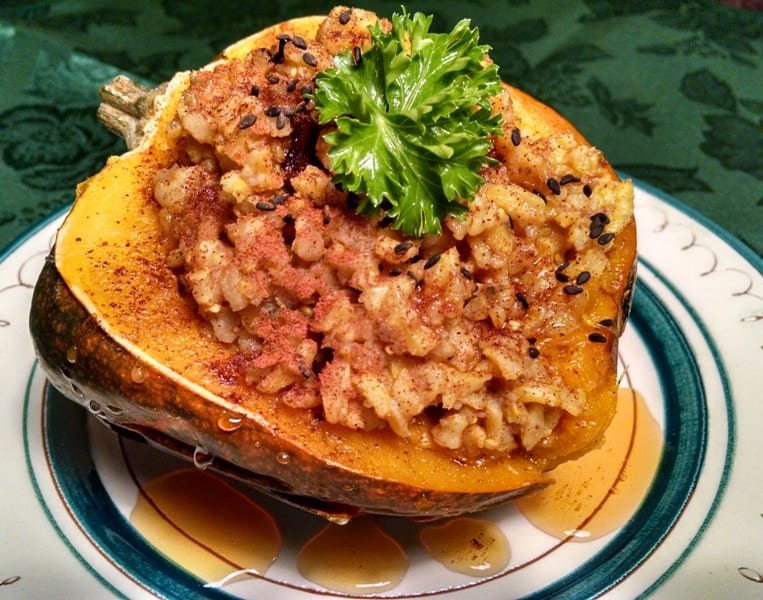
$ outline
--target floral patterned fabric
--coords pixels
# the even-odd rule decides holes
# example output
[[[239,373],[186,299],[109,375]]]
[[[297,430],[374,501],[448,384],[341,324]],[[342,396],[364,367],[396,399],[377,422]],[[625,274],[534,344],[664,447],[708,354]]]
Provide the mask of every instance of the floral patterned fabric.
[[[448,29],[465,16],[480,28],[482,41],[490,45],[504,79],[542,99],[568,117],[621,171],[670,193],[737,236],[763,256],[763,13],[708,1],[649,0],[637,2],[526,0],[429,0],[406,2],[406,8],[434,14],[436,31]],[[327,12],[334,3],[303,0],[272,2],[161,0],[28,1],[7,0],[0,5],[0,182],[0,249],[42,218],[72,201],[76,183],[99,169],[109,155],[123,151],[124,145],[97,122],[98,87],[120,72],[149,84],[161,83],[178,70],[202,66],[231,42],[275,22],[302,15]],[[400,8],[400,1],[369,0],[357,5],[388,15]]]

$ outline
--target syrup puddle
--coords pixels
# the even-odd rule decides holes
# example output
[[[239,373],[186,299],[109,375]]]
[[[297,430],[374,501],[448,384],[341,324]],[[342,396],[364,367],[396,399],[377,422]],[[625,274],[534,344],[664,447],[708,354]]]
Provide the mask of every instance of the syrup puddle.
[[[511,552],[509,543],[503,532],[493,523],[483,519],[460,517],[448,521],[443,524],[426,526],[419,532],[419,539],[431,557],[453,571],[476,577],[486,577],[503,571],[509,563]]]
[[[590,541],[608,534],[626,523],[637,509],[649,488],[658,467],[663,447],[663,436],[659,426],[650,412],[642,396],[634,390],[620,389],[618,395],[618,410],[607,432],[603,445],[577,460],[559,465],[551,474],[556,483],[527,498],[517,500],[516,505],[528,520],[539,529],[557,538],[578,541]]]
[[[131,522],[151,544],[181,566],[207,581],[221,580],[234,571],[244,570],[263,575],[277,558],[281,545],[281,537],[273,517],[245,495],[214,475],[195,469],[182,469],[169,472],[144,484],[130,518]]]
[[[354,519],[345,525],[330,524],[305,543],[297,557],[298,569],[304,577],[328,589],[350,594],[373,594],[394,588],[400,583],[408,569],[409,563],[407,556],[401,545],[381,529],[372,517],[362,516]]]

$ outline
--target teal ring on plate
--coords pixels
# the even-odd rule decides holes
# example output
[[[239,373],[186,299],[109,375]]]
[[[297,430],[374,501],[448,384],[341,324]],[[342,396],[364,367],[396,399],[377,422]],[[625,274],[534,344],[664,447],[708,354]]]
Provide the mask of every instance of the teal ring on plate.
[[[652,289],[638,281],[629,326],[634,327],[650,352],[651,361],[655,365],[664,400],[665,434],[663,453],[652,485],[637,512],[608,545],[573,572],[539,591],[526,596],[524,600],[557,599],[574,599],[595,597],[614,587],[637,568],[657,547],[672,528],[692,494],[704,462],[708,417],[705,393],[698,364],[680,327]],[[725,383],[725,374],[717,353],[713,352],[716,364]],[[663,279],[686,309],[690,305]],[[685,555],[672,565],[661,579],[677,567]],[[654,585],[642,595],[647,596],[656,589]],[[703,331],[706,342],[713,347],[709,336]],[[733,450],[730,444],[727,450],[727,462]],[[643,261],[638,267],[652,269]],[[727,386],[727,407],[730,402]]]
[[[48,384],[45,397],[44,437],[49,465],[63,500],[85,534],[120,570],[137,583],[160,597],[184,599],[233,598],[230,594],[218,589],[204,588],[203,583],[178,567],[155,550],[132,526],[117,509],[99,477],[90,450],[86,410],[68,399]],[[103,584],[118,597],[125,597],[109,583],[99,576]],[[88,568],[83,559],[78,555],[78,559]]]

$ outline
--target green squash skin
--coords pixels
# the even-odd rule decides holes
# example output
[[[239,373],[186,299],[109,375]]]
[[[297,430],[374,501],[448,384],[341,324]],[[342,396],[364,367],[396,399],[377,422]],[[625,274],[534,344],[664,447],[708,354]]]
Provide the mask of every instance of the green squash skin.
[[[315,457],[271,435],[248,418],[235,431],[223,432],[217,424],[224,411],[140,361],[109,337],[73,296],[56,269],[53,258],[49,255],[34,290],[30,314],[30,330],[39,361],[51,384],[69,399],[98,412],[101,419],[116,427],[134,431],[166,450],[190,458],[195,447],[202,447],[214,460],[215,469],[246,481],[262,492],[328,518],[365,513],[413,517],[443,517],[478,511],[504,503],[541,488],[546,484],[534,482],[521,488],[498,493],[462,493],[431,491],[395,482],[372,479],[340,467],[328,466]],[[140,382],[133,381],[136,366],[141,372]],[[283,452],[288,454],[287,464],[283,464]]]

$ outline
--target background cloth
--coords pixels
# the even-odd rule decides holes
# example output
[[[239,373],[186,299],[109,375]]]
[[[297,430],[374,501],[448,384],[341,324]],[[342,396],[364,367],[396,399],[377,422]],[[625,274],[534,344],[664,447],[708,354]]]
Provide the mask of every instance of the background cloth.
[[[480,28],[482,42],[490,45],[503,79],[548,103],[572,121],[617,169],[679,198],[763,256],[763,12],[746,9],[708,1],[643,0],[636,2],[529,0],[432,0],[405,2],[406,9],[434,15],[433,31],[448,31],[463,17]],[[152,86],[168,79],[175,71],[202,67],[229,43],[281,20],[311,14],[325,14],[335,3],[311,0],[253,1],[238,0],[190,1],[83,0],[53,1],[5,0],[0,11],[0,250],[37,222],[73,201],[75,184],[99,170],[109,155],[123,152],[125,146],[95,119],[99,87],[120,72]],[[401,1],[368,0],[358,5],[388,16],[400,9]]]

